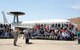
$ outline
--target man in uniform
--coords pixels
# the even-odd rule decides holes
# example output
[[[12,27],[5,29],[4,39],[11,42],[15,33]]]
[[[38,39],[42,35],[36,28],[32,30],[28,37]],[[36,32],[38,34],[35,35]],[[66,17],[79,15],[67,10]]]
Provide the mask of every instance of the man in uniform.
[[[25,43],[28,44],[29,44],[29,31],[30,30],[26,29],[22,32],[24,32]]]
[[[20,33],[19,29],[17,28],[16,27],[13,33],[14,41],[14,43],[13,41],[14,46],[18,46],[16,45],[18,38],[18,37]]]

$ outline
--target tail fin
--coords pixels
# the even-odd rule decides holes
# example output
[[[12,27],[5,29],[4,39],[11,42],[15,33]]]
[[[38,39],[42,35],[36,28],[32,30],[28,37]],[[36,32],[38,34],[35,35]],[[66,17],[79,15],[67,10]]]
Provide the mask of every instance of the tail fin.
[[[8,21],[5,15],[4,11],[2,11],[3,17],[3,22],[4,24],[8,24]]]

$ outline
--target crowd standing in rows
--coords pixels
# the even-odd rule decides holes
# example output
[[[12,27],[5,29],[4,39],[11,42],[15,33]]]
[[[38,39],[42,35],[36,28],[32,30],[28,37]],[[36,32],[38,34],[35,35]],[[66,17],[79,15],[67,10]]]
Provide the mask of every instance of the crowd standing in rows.
[[[12,38],[13,37],[11,33],[12,29],[11,28],[11,24],[0,24],[0,38]]]
[[[61,24],[57,23],[59,24],[49,24],[51,25],[43,24],[35,24],[33,28],[27,28],[29,34],[29,38],[40,38],[51,39],[55,39],[58,40],[56,39],[61,40],[73,40],[74,38],[74,36],[76,32],[75,26],[70,23],[66,24],[67,23]],[[14,30],[11,29],[11,25],[9,24],[0,24],[0,38],[12,38],[13,36],[12,31]],[[25,30],[27,29],[23,29],[23,33],[24,31]]]
[[[40,24],[36,24],[33,29],[30,29],[30,37],[33,38],[39,38],[52,39],[65,40],[74,40],[74,36],[76,32],[76,30],[75,26],[70,23],[68,24],[54,24],[50,25]]]

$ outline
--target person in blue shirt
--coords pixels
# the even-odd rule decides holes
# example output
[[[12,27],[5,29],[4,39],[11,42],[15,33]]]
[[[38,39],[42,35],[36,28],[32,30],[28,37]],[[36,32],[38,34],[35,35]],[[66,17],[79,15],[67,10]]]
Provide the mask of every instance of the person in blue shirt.
[[[78,40],[78,44],[80,44],[80,29],[77,34]]]

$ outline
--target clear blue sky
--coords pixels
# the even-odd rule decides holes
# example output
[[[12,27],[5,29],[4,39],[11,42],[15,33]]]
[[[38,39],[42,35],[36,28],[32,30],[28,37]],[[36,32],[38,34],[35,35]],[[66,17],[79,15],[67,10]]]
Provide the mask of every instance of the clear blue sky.
[[[80,0],[0,0],[0,22],[2,22],[3,17],[1,11],[4,11],[9,22],[10,22],[14,21],[12,20],[13,16],[11,16],[5,13],[12,11],[21,11],[26,13],[26,15],[20,17],[20,21],[34,20],[43,19],[41,20],[46,19],[54,19],[58,18],[67,19],[71,18],[80,17]]]

